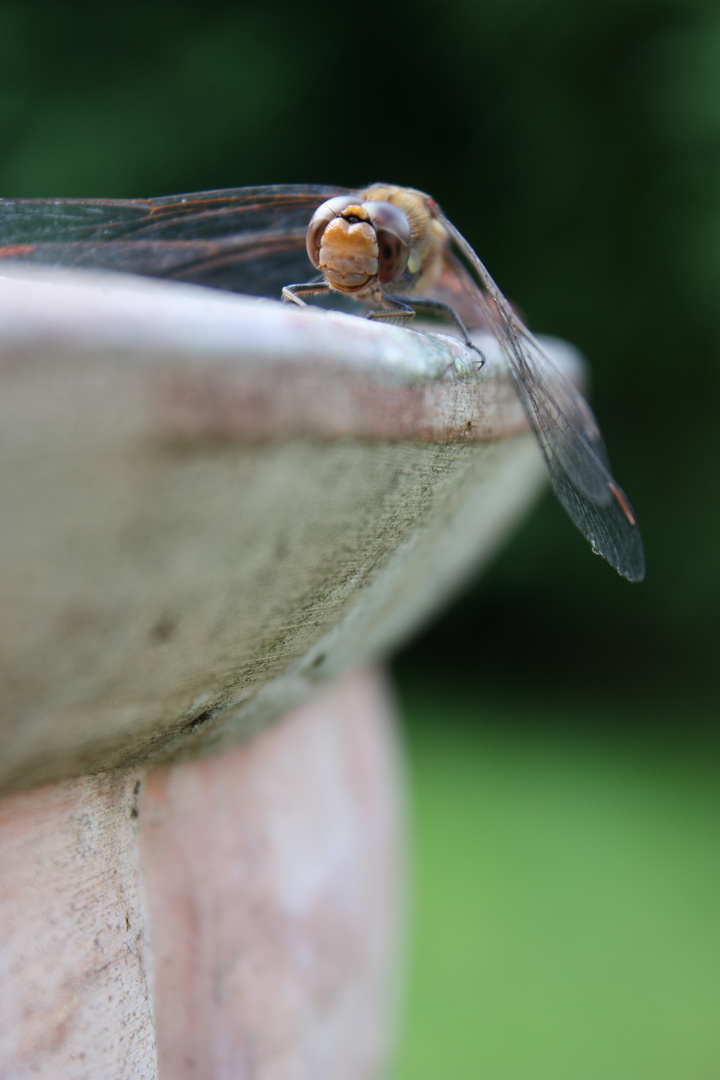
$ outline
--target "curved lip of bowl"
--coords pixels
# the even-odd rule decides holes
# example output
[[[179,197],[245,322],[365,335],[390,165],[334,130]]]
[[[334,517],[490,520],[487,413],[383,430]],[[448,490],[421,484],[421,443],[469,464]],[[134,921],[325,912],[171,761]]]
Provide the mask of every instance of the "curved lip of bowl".
[[[3,455],[0,495],[7,527],[3,552],[9,701],[0,731],[3,749],[0,785],[23,786],[99,768],[157,761],[221,744],[281,716],[317,683],[334,677],[349,664],[386,654],[442,601],[497,544],[541,488],[544,471],[506,365],[493,338],[477,337],[488,363],[478,372],[478,354],[453,337],[374,323],[354,315],[285,306],[190,285],[114,274],[6,266],[0,280],[0,427]],[[551,354],[567,367],[574,353],[560,342]],[[495,443],[467,453],[462,443]]]
[[[527,423],[496,339],[487,332],[473,335],[487,362],[478,370],[478,355],[455,336],[377,323],[352,315],[309,307],[305,309],[187,284],[102,271],[63,270],[5,264],[0,279],[0,372],[22,358],[47,370],[36,392],[56,393],[53,384],[61,376],[71,383],[101,369],[114,370],[108,382],[138,380],[152,397],[153,427],[170,438],[251,441],[307,435],[324,438],[409,439],[424,441],[495,440],[527,430]],[[556,339],[542,339],[556,364],[572,378],[583,380],[582,360],[572,347]],[[108,388],[107,409],[113,411],[113,394]]]

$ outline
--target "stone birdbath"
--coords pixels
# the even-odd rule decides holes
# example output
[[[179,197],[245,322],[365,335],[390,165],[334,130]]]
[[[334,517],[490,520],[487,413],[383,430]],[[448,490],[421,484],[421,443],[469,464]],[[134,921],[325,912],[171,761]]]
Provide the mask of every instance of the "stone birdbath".
[[[0,1076],[11,1078],[209,1078],[373,1080],[384,1075],[392,1038],[405,883],[402,786],[391,696],[382,660],[448,601],[506,537],[542,485],[542,462],[493,339],[478,337],[487,364],[454,337],[375,324],[347,314],[295,309],[187,285],[115,275],[6,267],[0,283],[0,792]]]

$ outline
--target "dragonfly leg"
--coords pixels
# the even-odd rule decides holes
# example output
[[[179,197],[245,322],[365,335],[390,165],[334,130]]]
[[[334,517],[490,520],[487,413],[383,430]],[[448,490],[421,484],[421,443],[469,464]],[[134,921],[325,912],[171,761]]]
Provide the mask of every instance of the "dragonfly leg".
[[[283,287],[282,292],[282,300],[285,302],[293,303],[299,306],[306,306],[306,302],[303,297],[311,296],[329,292],[329,285],[323,280],[316,281],[299,284],[293,284]]]
[[[429,298],[420,298],[400,296],[390,296],[384,295],[383,299],[403,309],[402,314],[429,313],[439,315],[454,325],[466,346],[476,352],[480,358],[478,365],[478,370],[485,364],[485,357],[479,348],[473,343],[463,322],[455,310],[447,303],[441,300]],[[383,313],[377,313],[375,317],[382,316]]]
[[[406,302],[404,298],[382,295],[382,301],[387,304],[389,310],[375,309],[368,312],[367,318],[374,321],[378,321],[388,319],[407,319],[415,317],[415,308]]]

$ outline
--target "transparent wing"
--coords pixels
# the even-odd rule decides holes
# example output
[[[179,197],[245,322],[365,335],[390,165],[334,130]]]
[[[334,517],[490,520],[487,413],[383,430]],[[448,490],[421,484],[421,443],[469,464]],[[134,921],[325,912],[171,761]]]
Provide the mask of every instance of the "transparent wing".
[[[44,199],[0,199],[0,259],[5,258],[59,266],[96,267],[193,282],[230,290],[279,298],[282,287],[290,281],[303,280],[315,273],[305,251],[306,224],[319,203],[342,192],[340,188],[315,185],[277,185],[216,191],[144,200]]]
[[[630,502],[611,474],[607,454],[597,420],[583,396],[560,372],[516,314],[481,261],[462,235],[433,203],[433,210],[482,286],[477,299],[485,319],[496,336],[509,365],[519,397],[544,456],[555,493],[571,519],[591,544],[594,551],[602,556],[622,575],[631,581],[641,581],[645,575],[645,558],[641,536]]]

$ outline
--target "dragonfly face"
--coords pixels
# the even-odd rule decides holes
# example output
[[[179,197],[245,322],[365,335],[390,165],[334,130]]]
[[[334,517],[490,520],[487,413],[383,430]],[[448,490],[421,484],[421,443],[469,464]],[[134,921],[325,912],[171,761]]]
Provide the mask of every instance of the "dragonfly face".
[[[0,256],[64,266],[95,266],[194,282],[259,295],[274,295],[304,305],[303,296],[326,291],[349,294],[373,306],[370,317],[411,317],[419,309],[443,310],[470,341],[456,307],[467,302],[473,318],[493,331],[507,362],[519,397],[542,452],[558,499],[595,551],[631,582],[642,580],[646,571],[643,546],[630,501],[612,476],[599,425],[583,396],[558,370],[508,302],[473,249],[428,195],[413,189],[377,184],[356,192],[327,187],[280,185],[147,200],[0,200]],[[322,278],[293,285],[308,274],[308,258]]]
[[[407,266],[411,248],[411,235],[407,218],[389,202],[372,201],[362,202],[351,196],[340,196],[324,202],[313,215],[308,228],[306,245],[310,261],[322,274],[327,283],[336,291],[359,295],[374,295],[378,287],[397,281]]]
[[[441,225],[432,216],[430,198],[418,191],[377,184],[355,195],[338,196],[323,203],[312,216],[307,231],[307,248],[309,259],[331,289],[382,304],[383,286],[395,285],[405,278],[406,287],[419,294],[433,287],[440,275],[447,238]]]

